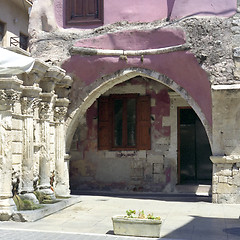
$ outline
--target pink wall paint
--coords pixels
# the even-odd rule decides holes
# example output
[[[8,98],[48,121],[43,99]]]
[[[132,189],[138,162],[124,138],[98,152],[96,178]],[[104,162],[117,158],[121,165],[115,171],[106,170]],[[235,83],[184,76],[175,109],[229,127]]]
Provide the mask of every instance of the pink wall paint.
[[[175,0],[172,9],[171,19],[180,18],[186,16],[196,15],[199,16],[212,16],[212,15],[228,17],[233,15],[236,13],[237,7],[237,0],[203,0],[199,1],[195,0]]]
[[[79,41],[75,43],[75,46],[95,48],[106,49],[136,50],[149,49],[153,49],[157,48],[177,45],[185,43],[185,35],[181,28],[159,28],[151,31],[147,30],[143,31],[133,30],[125,31],[117,33],[111,33],[96,37],[88,39],[79,40]]]
[[[179,18],[187,16],[195,15],[204,16],[210,15],[211,16],[223,16],[227,17],[231,16],[236,13],[237,4],[237,0],[202,0],[200,1],[194,0],[130,0],[104,0],[104,24],[111,24],[116,22],[125,20],[129,22],[151,22],[157,20],[164,19],[170,16],[171,19]],[[65,10],[65,0],[54,0],[55,14],[58,25],[65,28],[65,18],[64,14]],[[97,26],[90,26],[80,27],[81,29],[99,27]]]
[[[205,115],[210,125],[211,123],[211,104],[212,106],[211,97],[210,84],[206,73],[200,66],[192,53],[185,51],[179,51],[177,52],[155,55],[144,56],[143,63],[139,57],[128,57],[127,61],[119,59],[119,57],[105,56],[73,56],[64,62],[62,66],[68,72],[72,72],[79,80],[74,82],[72,90],[72,101],[76,101],[76,97],[79,95],[78,90],[84,86],[88,86],[104,75],[110,75],[119,70],[131,67],[135,67],[149,69],[158,72],[167,76],[174,81],[181,87],[185,89],[188,93],[197,103]],[[109,49],[139,49],[154,48],[181,44],[185,42],[183,32],[178,29],[168,28],[170,29],[161,29],[150,31],[121,32],[112,34],[107,34],[103,36],[90,39],[82,40],[76,43],[77,46],[85,46]]]
[[[170,100],[169,96],[168,91],[166,88],[158,93],[150,92],[152,91],[147,92],[151,97],[151,98],[155,100],[155,106],[151,108],[151,114],[154,114],[155,118],[153,123],[154,129],[156,129],[161,136],[170,136],[170,127],[163,127],[162,124],[162,117],[165,116],[169,116],[170,114]]]

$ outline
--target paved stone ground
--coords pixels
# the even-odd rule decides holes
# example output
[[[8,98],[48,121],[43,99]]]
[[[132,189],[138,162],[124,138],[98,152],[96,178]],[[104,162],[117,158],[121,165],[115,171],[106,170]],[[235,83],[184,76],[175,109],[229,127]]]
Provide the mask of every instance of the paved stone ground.
[[[9,240],[27,240],[31,239],[36,240],[150,240],[153,238],[138,238],[134,237],[114,236],[107,235],[93,234],[73,234],[69,233],[49,232],[36,231],[20,230],[0,230],[0,239]]]
[[[37,240],[53,240],[84,239],[91,240],[95,239],[99,240],[134,239],[139,239],[139,238],[123,237],[113,235],[111,217],[114,215],[123,215],[127,209],[145,210],[146,213],[153,213],[157,216],[161,216],[163,222],[161,232],[162,239],[213,240],[240,240],[240,205],[236,205],[214,204],[210,203],[208,198],[192,198],[187,197],[179,198],[167,196],[163,197],[159,196],[143,196],[139,195],[135,196],[81,196],[81,202],[45,218],[34,222],[23,223],[11,222],[0,222],[0,239],[26,240],[30,238]]]

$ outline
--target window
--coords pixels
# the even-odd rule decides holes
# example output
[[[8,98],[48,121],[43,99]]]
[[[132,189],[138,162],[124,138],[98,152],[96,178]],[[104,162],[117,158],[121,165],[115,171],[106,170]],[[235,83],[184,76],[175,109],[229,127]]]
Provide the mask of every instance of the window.
[[[3,46],[3,40],[5,33],[5,23],[1,22],[0,23],[0,46]]]
[[[20,34],[20,38],[19,36],[20,43],[19,41],[20,47],[21,48],[25,50],[27,50],[28,46],[28,38],[29,40],[28,36],[21,33]]]
[[[78,25],[97,24],[102,24],[103,22],[103,0],[66,0],[66,24],[69,25]]]
[[[98,146],[99,150],[147,150],[151,149],[151,145],[150,130],[151,126],[150,115],[150,96],[140,96],[136,94],[127,94],[125,95],[112,95],[108,97],[100,97],[98,101]]]

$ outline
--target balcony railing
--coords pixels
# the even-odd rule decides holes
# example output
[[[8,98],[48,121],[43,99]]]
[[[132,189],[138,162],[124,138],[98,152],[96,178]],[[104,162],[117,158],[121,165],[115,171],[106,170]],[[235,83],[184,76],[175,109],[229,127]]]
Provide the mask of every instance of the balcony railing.
[[[22,35],[19,36],[21,37],[10,37],[10,47],[15,46],[15,47],[19,47],[25,50],[27,50],[28,46],[28,36]]]
[[[15,46],[15,47],[19,47],[20,45],[20,38],[18,37],[10,37],[10,47]]]

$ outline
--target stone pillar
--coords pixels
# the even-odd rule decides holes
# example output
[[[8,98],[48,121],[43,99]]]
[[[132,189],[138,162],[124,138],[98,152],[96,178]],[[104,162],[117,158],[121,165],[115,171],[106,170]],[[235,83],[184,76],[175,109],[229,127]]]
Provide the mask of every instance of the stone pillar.
[[[22,183],[21,194],[25,194],[23,196],[31,200],[35,203],[39,203],[37,199],[33,193],[34,189],[33,186],[34,176],[33,172],[34,164],[34,135],[33,137],[34,129],[34,123],[33,118],[34,114],[34,110],[37,106],[39,102],[39,94],[42,90],[38,87],[32,86],[28,86],[23,89],[23,96],[21,100],[22,104],[23,124],[23,151],[22,174]]]
[[[212,85],[212,101],[213,105],[212,109],[213,127],[213,145],[212,150],[213,156],[210,158],[213,163],[212,201],[216,203],[240,203],[240,123],[239,119],[240,115],[240,84],[233,84],[229,85]]]
[[[57,81],[64,78],[66,72],[57,67],[52,67],[47,70],[45,75],[43,79],[41,79],[40,84],[41,89],[42,87],[42,92],[40,95],[41,99],[39,111],[39,115],[41,128],[41,143],[42,141],[40,152],[40,170],[39,168],[40,176],[40,184],[39,189],[45,193],[54,197],[54,193],[51,189],[50,180],[51,175],[50,168],[51,161],[55,162],[55,159],[51,159],[50,150],[50,122],[53,122],[54,111],[55,101],[57,96],[54,91],[55,87]]]
[[[72,83],[72,79],[67,75],[56,84],[55,91],[58,96],[57,101],[56,99],[54,116],[55,126],[55,152],[56,157],[55,161],[56,171],[56,180],[55,191],[56,195],[61,196],[68,196],[70,193],[69,186],[68,167],[68,163],[65,157],[66,146],[65,141],[65,118],[67,111],[69,103],[68,97],[70,90],[69,85],[70,87]]]
[[[55,162],[56,170],[56,179],[55,194],[58,196],[66,196],[70,194],[69,187],[69,183],[65,176],[65,170],[66,172],[64,159],[65,153],[65,123],[64,119],[67,112],[67,107],[69,103],[69,99],[58,99],[56,102],[55,112],[54,116],[55,124],[55,148],[56,158]]]
[[[15,209],[15,205],[12,198],[12,136],[11,132],[12,124],[12,112],[13,106],[16,101],[19,101],[21,92],[20,85],[23,83],[16,77],[11,77],[7,78],[1,78],[0,81],[0,220],[9,220],[12,214]]]
[[[240,203],[240,196],[239,192],[240,188],[240,156],[234,155],[236,156],[230,155],[232,156],[214,156],[210,157],[210,158],[213,163],[213,169],[212,192],[212,201],[215,203],[228,203],[232,204],[235,203]]]
[[[41,141],[40,156],[40,160],[39,173],[40,181],[39,190],[43,192],[48,195],[52,195],[54,199],[54,193],[51,189],[50,180],[51,173],[50,172],[50,160],[51,162],[50,154],[50,119],[52,107],[53,101],[54,103],[55,95],[52,93],[41,93],[41,100],[39,109],[39,113],[41,129]]]

